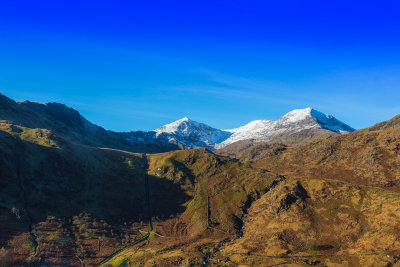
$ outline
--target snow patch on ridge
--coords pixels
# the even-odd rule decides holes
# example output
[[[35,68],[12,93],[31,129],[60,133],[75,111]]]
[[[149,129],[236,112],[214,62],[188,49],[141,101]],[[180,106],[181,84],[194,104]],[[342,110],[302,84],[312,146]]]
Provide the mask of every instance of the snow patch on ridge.
[[[236,128],[228,130],[226,130],[226,131],[234,133],[247,132],[255,132],[259,131],[274,122],[271,120],[255,120],[243,126]]]

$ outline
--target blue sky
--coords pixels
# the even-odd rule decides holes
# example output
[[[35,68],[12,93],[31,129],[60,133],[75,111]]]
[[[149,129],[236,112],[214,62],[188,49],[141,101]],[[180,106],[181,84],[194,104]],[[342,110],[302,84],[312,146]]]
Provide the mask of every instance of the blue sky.
[[[185,116],[218,128],[234,128],[256,119],[276,119],[292,109],[310,107],[333,115],[357,129],[365,127],[400,114],[400,4],[395,1],[217,1],[45,1],[1,0],[0,5],[0,92],[18,101],[61,102],[78,110],[91,121],[108,129],[120,131],[153,129]]]

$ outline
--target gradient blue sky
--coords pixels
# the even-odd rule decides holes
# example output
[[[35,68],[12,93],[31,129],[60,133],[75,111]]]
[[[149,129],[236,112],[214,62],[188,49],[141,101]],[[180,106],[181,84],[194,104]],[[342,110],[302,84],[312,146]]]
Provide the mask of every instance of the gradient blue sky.
[[[18,101],[61,102],[78,110],[91,121],[108,129],[120,131],[153,129],[185,116],[218,128],[234,128],[256,119],[276,119],[292,109],[310,107],[333,115],[356,128],[362,128],[392,117],[400,112],[400,1],[328,1],[217,1],[61,1],[36,1],[2,0],[0,4],[0,92]]]

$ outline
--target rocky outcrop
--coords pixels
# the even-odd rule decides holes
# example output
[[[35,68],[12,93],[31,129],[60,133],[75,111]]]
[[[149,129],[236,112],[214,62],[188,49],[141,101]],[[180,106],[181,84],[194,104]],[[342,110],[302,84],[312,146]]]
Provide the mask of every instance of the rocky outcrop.
[[[339,182],[329,182],[317,179],[306,179],[301,181],[291,180],[285,181],[253,203],[246,218],[243,237],[232,242],[222,248],[218,258],[222,261],[227,259],[236,264],[265,265],[297,263],[310,263],[310,259],[318,259],[320,266],[334,266],[335,264],[343,266],[391,266],[399,260],[400,250],[400,214],[399,205],[400,196],[383,190],[366,187],[361,187]]]

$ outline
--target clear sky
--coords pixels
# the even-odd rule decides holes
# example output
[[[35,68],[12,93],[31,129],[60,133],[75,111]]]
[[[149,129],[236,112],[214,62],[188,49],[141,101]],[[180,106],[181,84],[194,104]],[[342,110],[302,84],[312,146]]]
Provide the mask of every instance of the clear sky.
[[[400,1],[341,0],[311,1],[235,1],[191,1],[151,1],[90,1],[56,0],[48,1],[0,0],[0,92],[18,101],[61,102],[78,110],[91,121],[108,129],[119,131],[138,130],[150,130],[185,116],[218,128],[234,128],[256,119],[276,119],[292,109],[310,107],[333,115],[355,128],[363,128],[392,117],[400,112]]]

